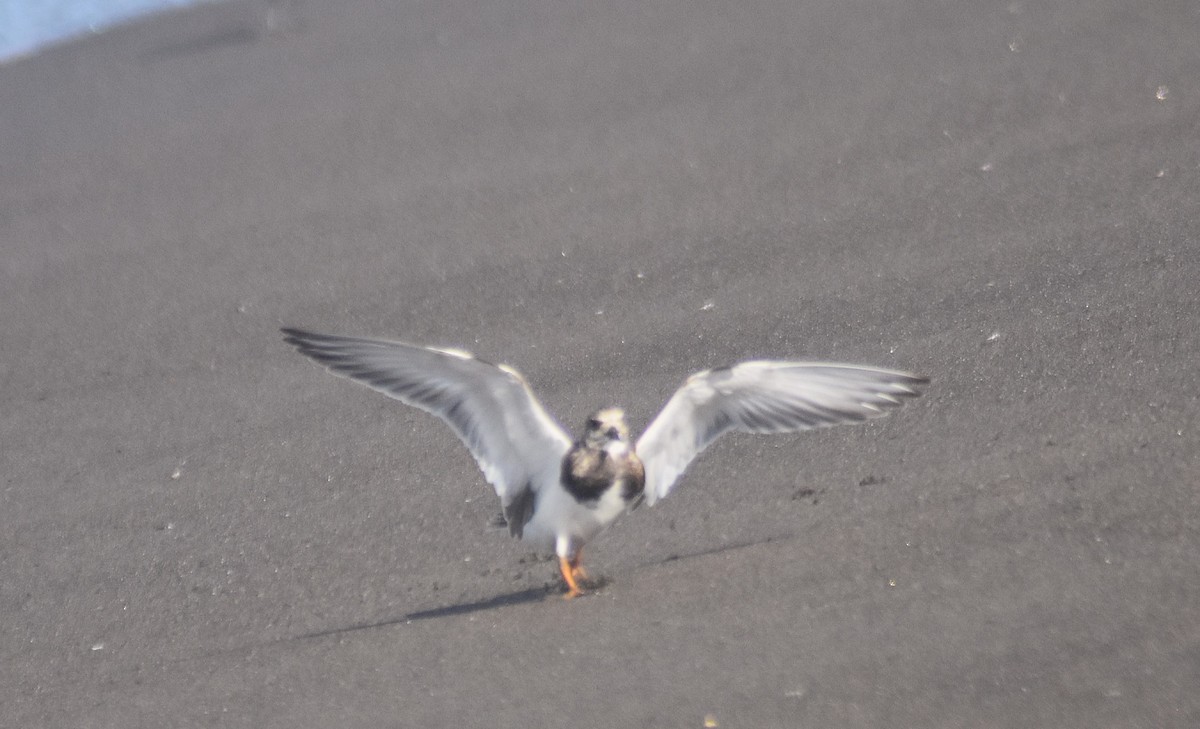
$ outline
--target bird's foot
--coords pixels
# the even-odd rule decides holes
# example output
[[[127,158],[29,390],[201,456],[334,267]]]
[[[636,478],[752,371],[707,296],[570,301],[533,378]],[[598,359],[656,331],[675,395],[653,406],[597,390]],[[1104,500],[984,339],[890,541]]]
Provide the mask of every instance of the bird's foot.
[[[584,594],[577,584],[575,573],[579,566],[573,564],[567,559],[563,557],[559,557],[559,564],[562,575],[568,587],[568,592],[564,595],[564,599],[572,599]]]
[[[582,548],[580,546],[572,557],[568,559],[568,564],[571,569],[571,573],[575,580],[588,580],[588,574],[582,565]]]

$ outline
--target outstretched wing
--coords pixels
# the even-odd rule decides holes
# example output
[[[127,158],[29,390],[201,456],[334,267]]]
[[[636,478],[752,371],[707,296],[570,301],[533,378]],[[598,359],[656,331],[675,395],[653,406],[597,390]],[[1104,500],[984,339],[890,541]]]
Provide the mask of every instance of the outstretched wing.
[[[500,497],[506,513],[527,511],[532,492],[548,474],[556,474],[571,441],[544,410],[521,375],[511,367],[491,365],[463,351],[431,348],[381,340],[318,334],[284,327],[285,341],[295,346],[299,352],[326,366],[331,372],[362,383],[393,398],[436,415],[449,424],[471,452],[485,476]],[[509,525],[518,533],[523,523]]]
[[[919,396],[918,387],[928,383],[928,379],[906,373],[844,364],[750,361],[732,367],[705,371],[691,376],[667,403],[638,440],[636,450],[646,469],[645,493],[648,504],[666,496],[692,460],[721,434],[732,430],[754,433],[783,433],[864,420],[885,414],[885,410],[899,406],[904,398]]]

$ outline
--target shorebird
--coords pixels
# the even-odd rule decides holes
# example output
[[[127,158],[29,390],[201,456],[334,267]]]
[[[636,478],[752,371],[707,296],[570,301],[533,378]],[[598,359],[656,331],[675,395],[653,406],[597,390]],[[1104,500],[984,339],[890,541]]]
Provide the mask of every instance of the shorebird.
[[[668,495],[693,458],[725,432],[784,433],[876,418],[918,394],[929,379],[904,372],[835,363],[772,361],[752,361],[695,373],[676,391],[634,444],[622,409],[610,406],[588,417],[580,437],[574,440],[547,413],[520,372],[506,365],[494,365],[461,350],[419,346],[393,341],[319,334],[284,327],[285,341],[333,372],[442,418],[466,445],[500,499],[510,534],[556,554],[569,599],[582,594],[578,582],[587,577],[581,563],[583,546],[617,518],[643,501],[651,505]]]

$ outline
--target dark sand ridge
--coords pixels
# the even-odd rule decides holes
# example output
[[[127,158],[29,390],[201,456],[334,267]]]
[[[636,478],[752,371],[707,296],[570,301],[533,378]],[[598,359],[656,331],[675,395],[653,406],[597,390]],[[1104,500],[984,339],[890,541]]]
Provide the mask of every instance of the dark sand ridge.
[[[1190,727],[1200,724],[1200,438],[1196,432],[1200,257],[1200,16],[1193,3],[925,2],[393,3],[288,3],[269,33],[263,4],[220,5],[156,19],[0,68],[0,467],[0,726],[697,727],[710,715],[723,727]],[[825,358],[915,369],[935,379],[927,397],[878,423],[781,438],[730,437],[706,453],[668,500],[628,517],[588,547],[589,565],[609,581],[597,595],[569,603],[545,595],[555,570],[488,525],[497,506],[466,452],[435,420],[322,373],[278,341],[280,324],[465,347],[522,369],[557,416],[574,429],[594,406],[621,403],[640,427],[688,372],[753,356]]]

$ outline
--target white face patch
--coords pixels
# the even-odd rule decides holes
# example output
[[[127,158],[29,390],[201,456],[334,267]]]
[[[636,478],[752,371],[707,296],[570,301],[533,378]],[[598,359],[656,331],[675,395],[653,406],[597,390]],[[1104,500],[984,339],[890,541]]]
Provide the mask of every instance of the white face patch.
[[[602,447],[609,455],[616,456],[628,452],[628,447],[623,443],[615,443],[616,440],[624,441],[628,440],[629,432],[624,420],[624,412],[619,408],[606,408],[595,413],[589,418],[585,432],[583,436],[590,447]]]

